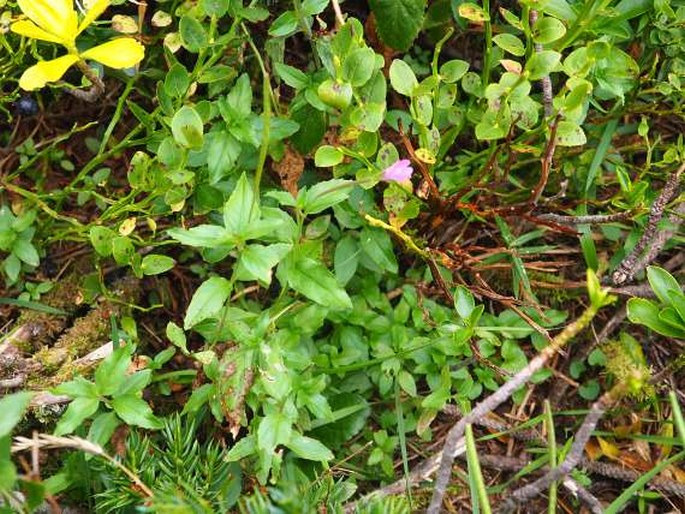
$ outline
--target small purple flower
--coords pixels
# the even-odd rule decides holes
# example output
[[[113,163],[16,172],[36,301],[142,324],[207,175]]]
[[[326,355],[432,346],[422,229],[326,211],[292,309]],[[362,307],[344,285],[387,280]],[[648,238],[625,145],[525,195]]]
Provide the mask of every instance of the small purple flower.
[[[409,160],[407,159],[403,159],[397,161],[385,169],[382,174],[382,180],[390,182],[405,182],[410,179],[414,170],[413,169]]]

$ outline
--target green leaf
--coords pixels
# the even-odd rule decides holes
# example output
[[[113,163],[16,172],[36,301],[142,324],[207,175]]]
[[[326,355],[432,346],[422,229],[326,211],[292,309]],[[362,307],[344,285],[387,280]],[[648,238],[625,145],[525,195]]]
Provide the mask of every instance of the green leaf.
[[[238,280],[257,280],[261,283],[268,286],[271,282],[272,269],[291,249],[293,245],[282,243],[278,243],[267,246],[259,245],[248,245],[241,253],[238,261],[236,274]]]
[[[659,316],[660,310],[656,304],[650,300],[639,298],[630,298],[627,304],[627,312],[628,318],[631,322],[644,325],[658,333],[670,337],[681,338],[684,336],[683,331],[677,329],[664,322]]]
[[[184,329],[188,330],[201,321],[217,314],[231,293],[232,287],[229,281],[221,277],[210,277],[195,291],[187,310],[184,320]]]
[[[331,79],[327,79],[318,86],[317,91],[318,98],[326,105],[342,110],[348,107],[352,101],[353,91],[351,84],[344,82]]]
[[[202,8],[205,13],[211,16],[221,17],[225,15],[227,12],[230,4],[230,0],[201,0],[200,4]]]
[[[201,117],[193,107],[188,106],[184,106],[177,111],[172,119],[171,128],[174,139],[178,144],[186,148],[192,149],[202,147],[203,143],[203,123]]]
[[[343,78],[354,87],[360,87],[367,83],[370,79],[375,70],[376,55],[372,48],[358,48],[347,55],[343,63],[342,74]]]
[[[270,453],[280,444],[285,444],[289,442],[291,438],[292,428],[292,421],[280,413],[276,412],[265,416],[261,421],[257,433],[257,445],[260,450]]]
[[[312,151],[321,141],[327,129],[326,118],[323,112],[320,111],[306,103],[304,106],[292,112],[291,119],[299,124],[300,128],[290,139],[294,147],[300,154],[305,155]]]
[[[584,145],[587,141],[586,135],[581,127],[577,123],[565,120],[558,122],[556,136],[558,146],[577,146]]]
[[[681,292],[669,291],[668,295],[670,300],[670,306],[671,304],[678,314],[681,320],[685,321],[685,295]]]
[[[329,4],[329,0],[303,0],[301,7],[301,11],[304,16],[313,16],[322,12]]]
[[[384,43],[393,48],[400,51],[405,51],[410,48],[423,23],[427,0],[369,0],[369,4],[376,20],[378,34]]]
[[[499,47],[503,50],[516,56],[523,56],[525,53],[525,47],[521,40],[517,37],[512,34],[504,33],[503,34],[499,34],[493,37],[493,42]]]
[[[344,286],[355,274],[358,266],[360,254],[359,244],[355,238],[348,234],[339,240],[336,246],[334,257],[334,266],[336,278],[340,284]]]
[[[296,432],[293,432],[289,442],[285,445],[294,452],[298,457],[309,460],[322,462],[331,460],[335,457],[327,447],[317,440],[303,435]]]
[[[324,306],[334,309],[348,309],[352,307],[352,302],[344,289],[340,286],[335,278],[320,262],[291,252],[279,265],[277,273],[281,283],[287,284],[295,290],[310,299]]]
[[[187,230],[173,228],[168,231],[169,236],[185,245],[195,247],[203,247],[212,248],[221,246],[232,245],[232,239],[228,233],[224,228],[217,225],[200,225]]]
[[[302,210],[306,215],[316,214],[341,202],[347,199],[355,185],[355,181],[340,179],[332,179],[327,181],[319,182],[310,188],[301,191],[302,199]],[[298,194],[298,201],[301,199]]]
[[[3,261],[3,267],[11,284],[14,283],[18,278],[19,274],[21,271],[21,262],[16,255],[11,254]]]
[[[240,237],[244,237],[251,225],[259,219],[260,215],[259,204],[255,202],[255,196],[251,185],[244,172],[239,179],[233,192],[224,206],[223,213],[224,224],[227,231],[231,234]]]
[[[277,18],[270,26],[268,32],[272,37],[286,37],[291,35],[298,30],[298,23],[296,15],[293,11],[286,11]]]
[[[403,369],[400,372],[398,376],[398,381],[401,388],[404,391],[411,397],[417,397],[417,390],[416,383],[412,374],[407,371]]]
[[[278,62],[275,65],[276,74],[289,86],[297,90],[302,89],[309,85],[310,81],[309,77],[303,72],[297,68]]]
[[[167,94],[172,97],[180,98],[184,97],[190,85],[190,77],[186,68],[181,63],[176,63],[168,70],[164,83],[164,88]]]
[[[119,421],[114,412],[106,412],[98,415],[94,418],[88,433],[87,439],[101,446],[105,446],[109,441],[115,430],[119,425]]]
[[[359,238],[359,242],[362,249],[371,260],[382,269],[393,274],[397,274],[398,270],[398,264],[394,253],[394,249],[388,233],[384,230],[378,228],[364,227],[361,232]]]
[[[226,462],[235,462],[240,460],[255,453],[256,449],[255,436],[249,435],[244,437],[234,444],[226,456]]]
[[[189,51],[193,53],[197,53],[208,46],[208,37],[202,24],[196,19],[189,15],[184,15],[179,22],[179,29],[182,45]]]
[[[564,36],[566,32],[566,28],[560,20],[550,17],[545,17],[538,20],[533,29],[533,38],[536,43],[543,44],[547,44],[556,41]]]
[[[235,138],[226,130],[220,130],[207,133],[205,137],[205,147],[207,150],[207,166],[209,174],[209,183],[212,185],[216,184],[231,173],[241,152],[242,147],[239,141]]]
[[[102,395],[112,395],[126,379],[126,374],[131,362],[131,355],[129,347],[119,347],[112,352],[97,368],[94,375],[95,383],[98,393]]]
[[[460,285],[455,288],[453,296],[454,307],[457,313],[463,320],[467,320],[475,308],[475,301],[473,296],[469,289],[464,286]]]
[[[96,386],[93,382],[89,381],[82,377],[78,376],[72,380],[58,385],[54,390],[58,394],[62,394],[70,396],[72,398],[81,397],[98,398],[98,390]]]
[[[135,395],[142,392],[143,389],[150,383],[152,376],[152,369],[146,369],[144,370],[138,371],[127,376],[125,380],[119,386],[114,395],[115,396]]]
[[[132,242],[127,236],[115,236],[112,242],[112,254],[116,262],[121,265],[129,264],[136,252]]]
[[[141,268],[144,275],[157,275],[165,272],[173,268],[175,261],[174,259],[168,256],[157,254],[149,254],[142,258]]]
[[[528,61],[527,61],[525,69],[529,74],[528,78],[531,80],[539,80],[548,75],[556,69],[561,59],[561,54],[551,50],[542,50],[544,51],[534,53]]]
[[[411,97],[414,91],[418,86],[418,81],[411,67],[404,60],[394,59],[390,67],[389,74],[391,85],[395,91],[405,96]]]
[[[441,67],[439,72],[443,81],[449,83],[454,83],[461,79],[469,69],[469,63],[465,61],[456,59],[445,62]]]
[[[184,406],[182,414],[197,412],[202,406],[209,402],[212,397],[216,394],[216,386],[213,384],[204,384],[198,388],[194,389],[190,397]]]
[[[313,421],[311,434],[318,440],[322,441],[328,448],[337,448],[341,446],[364,429],[367,420],[371,413],[371,409],[366,399],[359,394],[349,393],[340,393],[329,398],[330,408],[334,409],[329,418]]]
[[[16,469],[11,460],[11,447],[12,439],[9,435],[4,437],[0,437],[0,492],[6,492],[11,494],[11,492],[15,484],[17,476]],[[9,507],[0,504],[0,514],[12,514],[17,511]]]
[[[38,252],[28,239],[17,239],[14,244],[12,252],[23,262],[31,266],[38,266],[40,262]]]
[[[163,424],[159,419],[155,417],[148,403],[142,399],[134,395],[123,395],[115,398],[110,402],[114,411],[127,424],[149,429],[157,429],[161,428]]]
[[[166,335],[170,342],[171,341],[173,345],[181,349],[182,353],[186,355],[188,354],[187,343],[186,337],[183,329],[174,323],[170,321],[167,325],[166,330]]]
[[[93,415],[98,409],[100,403],[97,398],[92,398],[78,397],[71,402],[65,412],[60,419],[56,426],[54,434],[60,436],[72,433],[75,429],[83,423],[83,421]]]
[[[25,411],[27,408],[34,393],[24,391],[10,394],[0,399],[0,413],[3,413],[0,417],[0,438],[8,436],[14,428],[21,420]]]
[[[323,145],[316,150],[315,157],[315,165],[318,167],[331,167],[339,164],[344,160],[344,155],[338,148],[328,145]]]
[[[672,275],[662,268],[655,266],[649,266],[647,269],[647,278],[652,289],[659,300],[666,305],[672,305],[670,294],[672,292],[682,294],[681,288],[677,280]]]
[[[116,234],[115,232],[108,228],[100,226],[94,226],[90,228],[89,235],[90,240],[95,250],[101,257],[106,257],[112,254],[112,241]]]

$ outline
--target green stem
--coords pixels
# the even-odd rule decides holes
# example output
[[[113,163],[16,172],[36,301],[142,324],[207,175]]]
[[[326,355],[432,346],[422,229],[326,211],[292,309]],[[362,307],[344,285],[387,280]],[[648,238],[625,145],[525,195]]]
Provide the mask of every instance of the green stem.
[[[557,465],[558,460],[557,455],[556,440],[554,422],[550,401],[546,399],[544,403],[545,413],[545,425],[547,433],[547,440],[549,459],[549,465],[550,469],[554,469]],[[556,514],[557,494],[558,486],[557,482],[553,482],[550,486],[549,491],[548,514]]]
[[[465,428],[465,442],[469,476],[471,482],[475,485],[478,498],[483,514],[491,514],[492,512],[481,468],[479,462],[474,436],[471,424],[467,424]]]
[[[490,19],[490,0],[483,0],[483,9],[487,16],[486,20],[484,21],[485,43],[485,51],[482,77],[483,87],[487,86],[489,83],[490,72],[492,63],[491,64],[492,46],[492,25]]]
[[[241,26],[247,38],[248,43],[253,51],[258,63],[263,76],[262,91],[263,113],[262,111],[263,123],[262,140],[256,169],[254,182],[255,198],[254,203],[258,204],[260,200],[260,193],[261,179],[267,156],[270,139],[270,124],[272,112],[272,97],[273,92],[270,86],[270,77],[260,53],[253,41],[245,25],[241,23]]]
[[[123,113],[125,102],[132,90],[138,75],[131,76],[126,84],[125,88],[118,100],[116,108],[111,120],[105,131],[97,153],[98,156],[102,154],[105,150],[113,132]]]

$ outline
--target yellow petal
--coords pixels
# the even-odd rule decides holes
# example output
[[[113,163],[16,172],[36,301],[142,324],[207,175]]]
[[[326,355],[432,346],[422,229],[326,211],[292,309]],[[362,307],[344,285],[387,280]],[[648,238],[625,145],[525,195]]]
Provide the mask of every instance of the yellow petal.
[[[17,2],[22,12],[41,28],[62,40],[73,41],[76,35],[77,23],[77,14],[73,7],[73,0],[18,0]]]
[[[105,11],[110,4],[110,0],[92,0],[86,12],[85,16],[79,25],[78,29],[78,33],[80,33],[87,27]]]
[[[12,24],[10,27],[12,31],[20,35],[35,39],[58,43],[62,43],[62,39],[42,29],[32,22],[28,20],[21,20]]]
[[[80,54],[82,58],[94,60],[114,69],[121,69],[130,67],[136,64],[142,60],[144,56],[144,46],[133,38],[121,37],[107,42],[90,49]]]
[[[43,87],[49,82],[53,82],[59,80],[71,65],[78,61],[78,56],[70,54],[52,60],[39,62],[35,65],[27,69],[20,78],[19,84],[21,88],[28,91],[38,89]]]

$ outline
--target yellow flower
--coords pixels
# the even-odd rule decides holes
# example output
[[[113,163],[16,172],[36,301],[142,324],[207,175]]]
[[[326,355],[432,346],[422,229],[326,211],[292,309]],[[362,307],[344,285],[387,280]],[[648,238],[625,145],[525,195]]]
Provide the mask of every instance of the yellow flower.
[[[68,54],[55,59],[40,62],[26,70],[20,79],[19,84],[21,88],[28,91],[44,87],[47,83],[59,80],[71,65],[84,60],[93,60],[111,68],[119,69],[131,67],[141,61],[144,56],[144,47],[133,38],[125,37],[116,38],[82,52],[76,49],[76,39],[79,34],[104,12],[109,5],[109,0],[86,0],[87,7],[80,22],[72,0],[18,0],[18,5],[28,19],[15,22],[10,27],[13,32],[34,39],[57,43],[65,47]]]

